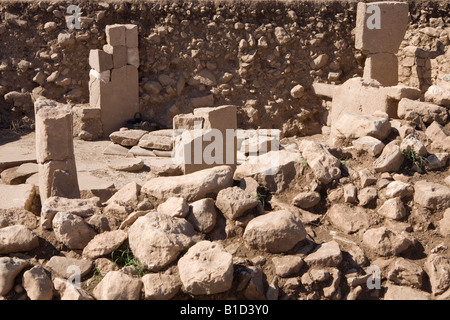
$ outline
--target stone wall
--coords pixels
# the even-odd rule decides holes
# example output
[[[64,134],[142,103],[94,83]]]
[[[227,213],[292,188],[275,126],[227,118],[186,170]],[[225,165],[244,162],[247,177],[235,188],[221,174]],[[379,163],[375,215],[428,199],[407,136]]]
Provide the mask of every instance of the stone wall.
[[[365,57],[354,47],[354,32],[357,1],[276,1],[214,1],[166,2],[162,1],[110,2],[65,1],[53,2],[1,2],[0,10],[0,127],[9,127],[13,121],[19,125],[33,124],[33,112],[30,93],[34,92],[63,103],[80,104],[89,101],[89,50],[101,48],[106,42],[105,25],[117,23],[131,23],[139,25],[140,63],[139,73],[140,95],[140,108],[144,117],[164,127],[171,127],[173,115],[190,112],[196,107],[229,104],[237,105],[238,126],[244,128],[280,128],[284,135],[307,135],[320,132],[327,119],[327,104],[313,93],[311,86],[316,81],[339,84],[356,75],[362,76]],[[429,84],[440,81],[449,70],[450,51],[448,47],[450,31],[448,15],[450,4],[443,2],[411,2],[410,11],[412,20],[399,53],[399,82],[424,89]],[[65,19],[66,10],[70,4],[77,4],[82,10],[81,29],[68,30]],[[439,49],[445,52],[432,58]]]

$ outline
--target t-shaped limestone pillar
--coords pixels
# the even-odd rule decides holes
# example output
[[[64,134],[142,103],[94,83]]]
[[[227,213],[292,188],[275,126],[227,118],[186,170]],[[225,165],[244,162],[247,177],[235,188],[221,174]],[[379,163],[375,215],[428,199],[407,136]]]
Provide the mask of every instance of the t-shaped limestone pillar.
[[[396,54],[404,37],[407,27],[409,19],[409,6],[407,2],[386,1],[384,2],[358,3],[357,8],[357,17],[355,33],[355,48],[368,53],[364,70],[364,79],[375,79],[384,86],[394,86],[398,84],[398,62]]]
[[[107,43],[102,50],[97,49],[90,51],[89,61],[91,68],[89,85],[90,95],[90,106],[100,108],[103,130],[103,134],[108,137],[110,133],[118,130],[139,111],[139,87],[138,72],[139,62],[138,39],[138,29],[136,25],[128,24],[116,24],[106,26],[106,35]]]
[[[39,189],[42,204],[48,197],[55,196],[59,196],[69,198],[79,198],[80,194],[75,163],[72,128],[73,123],[71,110],[68,105],[61,104],[43,97],[39,97],[34,103],[35,109],[36,143],[36,155],[39,168]]]

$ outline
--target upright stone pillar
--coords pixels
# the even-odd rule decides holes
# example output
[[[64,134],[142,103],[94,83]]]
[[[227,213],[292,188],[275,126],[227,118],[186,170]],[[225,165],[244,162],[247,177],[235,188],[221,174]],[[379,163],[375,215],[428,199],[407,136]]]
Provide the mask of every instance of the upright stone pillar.
[[[91,68],[89,85],[90,95],[90,106],[100,108],[103,131],[104,136],[109,136],[109,134],[120,129],[128,119],[132,119],[137,111],[139,113],[139,85],[138,72],[139,62],[138,39],[138,30],[136,25],[128,24],[116,24],[106,26],[106,35],[107,43],[102,50],[97,49],[90,51],[89,61]]]
[[[407,28],[409,16],[408,17],[409,7],[407,2],[386,1],[382,2],[358,3],[357,8],[357,17],[355,33],[355,47],[367,53],[367,57],[364,70],[364,79],[374,79],[381,83],[382,86],[394,86],[398,84],[398,60],[396,55],[403,39]]]
[[[48,198],[52,196],[59,196],[69,198],[80,198],[80,193],[79,188],[74,154],[73,137],[73,123],[71,110],[68,105],[61,104],[47,98],[41,97],[34,102],[35,112],[36,152],[36,156],[39,168],[39,191],[42,204]]]

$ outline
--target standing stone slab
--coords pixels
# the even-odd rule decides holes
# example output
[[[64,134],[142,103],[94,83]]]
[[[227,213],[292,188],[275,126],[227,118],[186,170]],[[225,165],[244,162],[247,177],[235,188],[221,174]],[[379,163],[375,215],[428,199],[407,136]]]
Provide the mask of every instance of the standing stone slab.
[[[398,84],[398,59],[396,55],[392,53],[373,53],[368,55],[365,64],[363,77],[366,79],[374,79],[378,81],[383,86],[394,86]]]
[[[384,2],[375,2],[367,3],[359,2],[357,6],[357,17],[355,33],[355,48],[374,53],[378,53],[383,52],[396,54],[403,39],[406,31],[409,19],[408,15],[409,9],[409,5],[405,2],[388,1]],[[379,20],[380,24],[371,29],[372,24],[377,22],[376,19],[377,10],[379,10]],[[370,10],[374,7],[375,11]]]
[[[78,183],[74,154],[73,135],[73,121],[70,107],[42,97],[39,97],[34,104],[35,108],[36,128],[36,154],[39,167],[39,189],[42,204],[49,197],[56,195],[71,198],[80,198],[80,193]]]

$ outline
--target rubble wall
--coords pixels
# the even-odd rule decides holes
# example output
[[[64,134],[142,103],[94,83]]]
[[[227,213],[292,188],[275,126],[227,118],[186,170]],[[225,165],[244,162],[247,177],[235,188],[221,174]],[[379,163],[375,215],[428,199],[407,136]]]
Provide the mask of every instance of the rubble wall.
[[[187,113],[200,106],[234,104],[238,106],[238,126],[244,128],[280,128],[285,136],[320,133],[322,125],[326,124],[329,105],[314,94],[310,85],[316,81],[339,84],[356,75],[362,76],[365,56],[354,48],[354,32],[357,1],[204,1],[174,2],[154,1],[110,2],[71,1],[9,2],[0,2],[0,127],[23,126],[32,125],[34,117],[30,94],[34,92],[63,103],[80,104],[89,102],[89,49],[101,49],[106,42],[105,25],[117,23],[131,23],[139,25],[140,66],[139,70],[140,108],[144,117],[164,127],[171,127],[173,115]],[[449,15],[450,2],[410,2],[411,23],[399,52],[399,81],[425,90],[429,85],[440,81],[450,70],[450,39]],[[67,9],[73,3],[81,8],[81,28],[69,30],[66,23]],[[301,96],[290,91],[299,84],[305,89]]]

